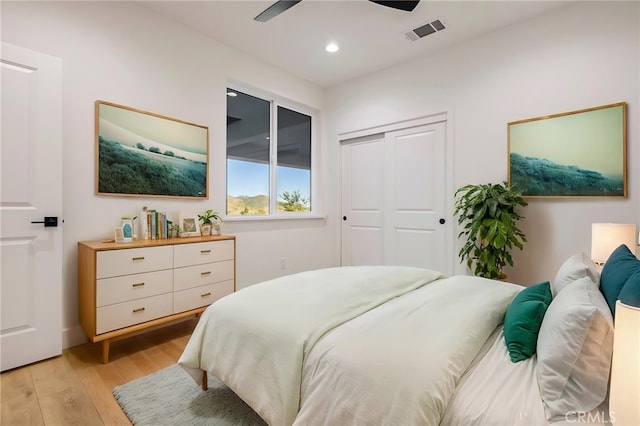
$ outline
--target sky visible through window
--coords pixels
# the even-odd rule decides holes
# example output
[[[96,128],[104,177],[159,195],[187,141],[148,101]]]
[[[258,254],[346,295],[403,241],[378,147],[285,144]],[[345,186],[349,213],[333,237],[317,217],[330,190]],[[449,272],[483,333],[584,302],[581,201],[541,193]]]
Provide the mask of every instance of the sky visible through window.
[[[269,165],[260,163],[234,160],[229,159],[227,162],[227,169],[228,195],[236,197],[242,196],[269,195]],[[296,190],[300,192],[301,196],[308,199],[310,198],[310,171],[305,169],[292,168],[279,166],[277,170],[278,192],[278,198],[285,191],[292,193]]]

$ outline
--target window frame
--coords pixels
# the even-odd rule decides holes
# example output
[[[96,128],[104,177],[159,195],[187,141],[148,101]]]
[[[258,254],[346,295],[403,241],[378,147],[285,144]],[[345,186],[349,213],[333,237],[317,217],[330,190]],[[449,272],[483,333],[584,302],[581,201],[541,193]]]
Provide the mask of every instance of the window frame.
[[[317,166],[319,111],[313,108],[295,101],[258,89],[252,88],[233,82],[227,82],[225,94],[231,91],[237,91],[260,99],[269,102],[270,107],[269,152],[269,213],[264,215],[227,215],[229,178],[227,167],[229,158],[227,156],[227,134],[225,125],[225,221],[244,221],[325,218],[319,212],[319,202],[315,199],[318,192],[316,182],[318,182],[317,173]],[[311,117],[310,177],[309,195],[310,211],[291,212],[278,211],[277,206],[279,195],[277,191],[278,145],[278,107],[282,107],[298,113]],[[225,97],[225,110],[228,101]]]

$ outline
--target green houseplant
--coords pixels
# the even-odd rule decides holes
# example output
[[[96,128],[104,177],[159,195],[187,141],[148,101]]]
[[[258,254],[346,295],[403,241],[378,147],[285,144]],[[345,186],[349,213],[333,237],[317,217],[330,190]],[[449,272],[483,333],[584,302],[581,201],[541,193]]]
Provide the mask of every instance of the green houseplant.
[[[218,212],[208,209],[202,215],[198,214],[198,218],[201,223],[200,229],[201,231],[201,235],[212,235],[212,229],[215,229],[217,234],[218,232],[219,234],[221,218],[217,213]]]
[[[494,279],[501,279],[506,278],[502,270],[506,265],[513,266],[511,251],[516,247],[521,250],[527,240],[524,234],[517,225],[518,221],[525,218],[518,213],[518,208],[527,205],[518,189],[509,186],[505,182],[501,184],[471,184],[460,187],[455,193],[455,201],[454,216],[458,216],[458,224],[463,226],[463,230],[459,233],[458,238],[466,237],[466,242],[459,252],[459,256],[473,272],[477,276]]]

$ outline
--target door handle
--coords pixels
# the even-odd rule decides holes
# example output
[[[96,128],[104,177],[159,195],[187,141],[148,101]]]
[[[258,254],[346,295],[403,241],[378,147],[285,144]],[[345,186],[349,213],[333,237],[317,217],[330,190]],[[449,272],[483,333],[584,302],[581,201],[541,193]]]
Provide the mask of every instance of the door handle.
[[[44,221],[31,221],[32,224],[44,224],[44,227],[57,227],[58,225],[58,217],[44,217]]]

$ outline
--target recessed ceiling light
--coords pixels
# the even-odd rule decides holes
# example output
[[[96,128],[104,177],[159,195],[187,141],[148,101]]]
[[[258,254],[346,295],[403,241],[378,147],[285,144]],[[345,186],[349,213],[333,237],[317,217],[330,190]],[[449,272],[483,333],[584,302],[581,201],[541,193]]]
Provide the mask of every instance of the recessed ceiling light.
[[[332,53],[336,52],[339,50],[339,46],[336,43],[332,42],[328,44],[327,44],[325,48],[326,51]]]
[[[236,97],[237,95],[237,93],[235,92],[229,91],[228,93],[227,91],[227,96],[232,97]]]

